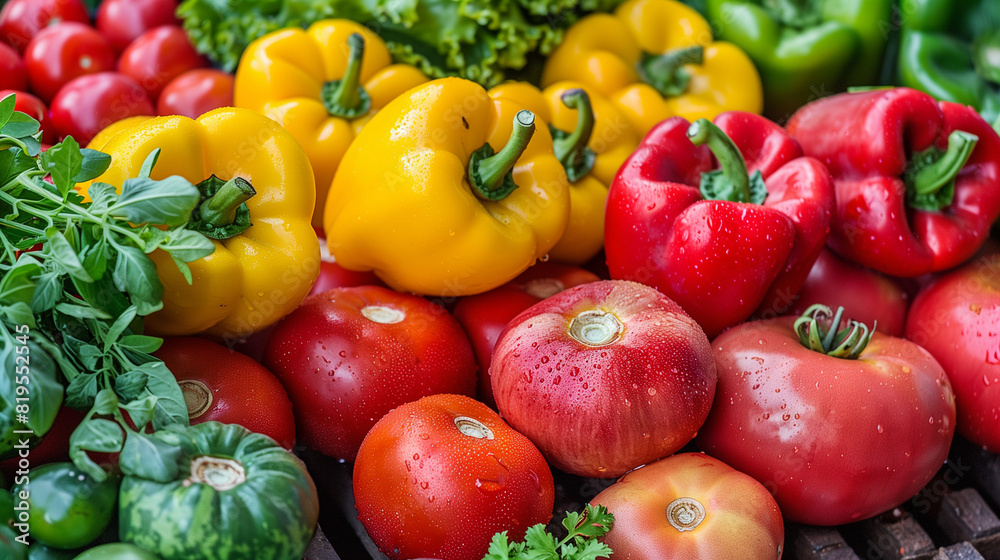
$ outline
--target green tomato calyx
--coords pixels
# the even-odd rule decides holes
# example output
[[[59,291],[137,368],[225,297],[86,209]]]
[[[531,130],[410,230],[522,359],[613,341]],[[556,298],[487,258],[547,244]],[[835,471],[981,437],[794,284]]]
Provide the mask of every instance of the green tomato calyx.
[[[802,345],[812,350],[834,357],[849,359],[857,359],[870,341],[877,326],[877,321],[870,330],[865,324],[848,318],[846,327],[840,328],[843,321],[844,308],[840,306],[835,314],[827,305],[813,304],[795,322],[793,327]]]

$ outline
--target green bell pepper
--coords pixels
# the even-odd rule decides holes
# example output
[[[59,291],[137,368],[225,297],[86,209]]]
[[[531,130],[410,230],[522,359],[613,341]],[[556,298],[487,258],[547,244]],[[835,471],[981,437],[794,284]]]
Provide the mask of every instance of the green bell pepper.
[[[900,8],[903,16],[898,70],[899,80],[902,85],[924,91],[939,99],[973,106],[989,121],[994,121],[1000,114],[1000,4],[995,0],[902,0]]]
[[[773,120],[784,121],[799,107],[820,97],[842,91],[848,86],[874,84],[877,80],[887,39],[887,29],[893,0],[707,0],[707,15],[721,39],[734,43],[748,54],[760,72],[764,88],[764,114]]]

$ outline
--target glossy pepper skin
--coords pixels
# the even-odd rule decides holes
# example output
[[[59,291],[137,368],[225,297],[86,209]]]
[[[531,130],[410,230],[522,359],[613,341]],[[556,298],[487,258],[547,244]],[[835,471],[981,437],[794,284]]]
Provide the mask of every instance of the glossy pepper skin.
[[[346,19],[329,19],[316,22],[307,29],[289,28],[271,33],[253,42],[243,54],[235,76],[234,105],[262,113],[282,124],[305,149],[314,171],[317,202],[312,224],[321,228],[326,195],[338,166],[353,139],[376,112],[400,94],[428,80],[426,76],[414,67],[403,64],[394,64],[384,42],[365,26]]]
[[[414,88],[377,113],[359,135],[341,163],[327,198],[324,221],[329,251],[343,267],[354,270],[374,270],[381,280],[396,290],[447,297],[479,293],[506,283],[549,252],[562,235],[568,221],[570,206],[566,173],[554,154],[551,136],[546,126],[534,126],[533,114],[511,100],[491,100],[484,89],[471,81],[446,77]]]
[[[901,0],[901,11],[907,15],[903,22],[900,43],[898,77],[901,85],[924,91],[938,99],[973,106],[991,123],[1000,116],[1000,9],[994,0],[968,0],[961,2],[945,0]]]
[[[760,77],[750,58],[735,45],[723,41],[715,42],[708,22],[692,8],[673,0],[629,0],[617,8],[613,14],[591,14],[570,28],[563,41],[546,62],[542,77],[542,87],[564,80],[576,81],[605,96],[620,107],[640,134],[645,134],[662,120],[676,115],[692,121],[700,118],[712,119],[721,112],[732,110],[760,113],[763,107]]]
[[[507,82],[491,89],[488,94],[494,99],[510,99],[521,104],[548,125],[553,134],[556,154],[566,170],[570,186],[570,218],[563,236],[550,252],[550,257],[556,261],[581,266],[595,256],[603,246],[604,234],[604,213],[608,187],[620,167],[639,143],[640,137],[623,113],[604,97],[573,82],[561,82],[551,85],[543,91],[526,82]]]
[[[988,237],[990,227],[1000,213],[1000,136],[970,107],[934,100],[929,94],[906,88],[839,94],[813,102],[796,112],[789,121],[788,130],[802,146],[805,154],[824,162],[835,179],[836,207],[831,226],[830,247],[845,258],[893,276],[911,277],[955,267],[970,258]]]
[[[128,128],[128,134],[115,135],[102,150],[113,157],[109,169],[95,181],[109,183],[120,189],[125,179],[137,176],[146,157],[157,147],[162,151],[150,177],[157,180],[176,174],[198,185],[213,175],[225,181],[235,177],[245,179],[257,193],[244,202],[251,226],[230,238],[214,239],[215,252],[189,265],[193,281],[190,285],[165,251],[150,252],[164,286],[163,309],[145,318],[148,331],[159,335],[188,335],[205,333],[221,337],[241,338],[268,326],[296,308],[316,280],[320,263],[318,238],[310,223],[314,203],[313,176],[307,157],[293,137],[274,121],[247,109],[222,108],[204,114],[196,120],[181,116],[158,117]]]
[[[827,238],[834,199],[833,186],[829,173],[819,161],[803,156],[800,147],[781,127],[761,116],[742,112],[728,112],[718,116],[714,124],[732,140],[729,153],[693,143],[688,134],[709,128],[706,120],[692,125],[680,117],[666,120],[650,131],[611,185],[607,208],[605,249],[612,278],[636,281],[651,285],[681,305],[700,324],[710,338],[754,314],[774,317],[790,306]],[[706,184],[720,175],[712,172],[721,163],[724,176],[750,172],[751,198],[736,202],[732,197],[706,200]],[[760,170],[760,179],[752,178]]]
[[[886,27],[890,19],[893,0],[823,0],[804,2],[797,0],[707,0],[706,11],[708,19],[715,23],[720,38],[732,42],[747,53],[760,71],[764,92],[764,115],[783,123],[797,108],[810,101],[855,85],[877,84],[886,43]]]

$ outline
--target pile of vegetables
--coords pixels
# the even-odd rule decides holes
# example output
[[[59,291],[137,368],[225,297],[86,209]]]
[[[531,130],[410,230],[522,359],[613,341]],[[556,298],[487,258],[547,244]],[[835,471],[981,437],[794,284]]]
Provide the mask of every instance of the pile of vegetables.
[[[8,1],[0,14],[0,86],[0,196],[0,475],[0,549],[7,558],[300,559],[314,535],[321,506],[316,486],[328,473],[308,469],[295,455],[305,447],[351,465],[357,519],[390,559],[782,558],[786,523],[840,526],[898,508],[935,477],[957,435],[992,453],[1000,453],[1000,248],[989,234],[1000,216],[998,7],[992,1],[881,0],[856,4],[711,0],[695,6],[671,0],[378,1],[106,0],[93,7],[76,0]],[[557,474],[608,480],[590,502],[553,527]],[[875,25],[905,14],[889,35]]]

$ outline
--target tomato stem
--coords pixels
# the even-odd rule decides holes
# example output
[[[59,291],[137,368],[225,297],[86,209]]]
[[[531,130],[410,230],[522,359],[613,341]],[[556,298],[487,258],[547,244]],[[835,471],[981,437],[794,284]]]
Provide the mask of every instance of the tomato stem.
[[[870,341],[877,326],[877,320],[870,331],[866,324],[854,320],[848,320],[846,328],[840,329],[845,310],[841,305],[835,313],[827,306],[820,304],[813,304],[795,322],[793,327],[802,345],[813,350],[834,357],[849,359],[857,359]]]

